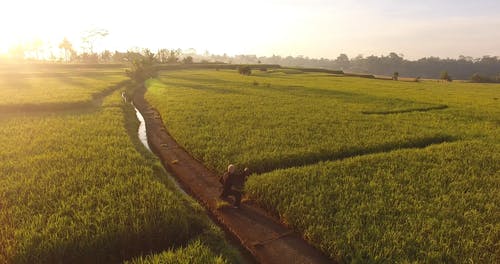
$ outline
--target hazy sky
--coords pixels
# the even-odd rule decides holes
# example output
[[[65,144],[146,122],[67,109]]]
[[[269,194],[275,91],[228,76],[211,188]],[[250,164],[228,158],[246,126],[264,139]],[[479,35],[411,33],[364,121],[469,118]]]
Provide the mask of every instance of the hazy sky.
[[[341,53],[346,53],[350,56],[387,54],[392,51],[404,54],[406,58],[414,59],[425,56],[456,57],[462,54],[476,57],[484,55],[500,56],[500,0],[376,0],[246,0],[197,0],[168,1],[142,0],[138,1],[86,0],[5,0],[0,3],[0,52],[4,52],[15,43],[31,41],[36,38],[51,42],[56,46],[65,35],[79,48],[82,32],[95,27],[107,29],[111,34],[95,45],[113,50],[124,50],[134,47],[196,49],[199,54],[207,50],[213,53],[297,56],[335,58]]]

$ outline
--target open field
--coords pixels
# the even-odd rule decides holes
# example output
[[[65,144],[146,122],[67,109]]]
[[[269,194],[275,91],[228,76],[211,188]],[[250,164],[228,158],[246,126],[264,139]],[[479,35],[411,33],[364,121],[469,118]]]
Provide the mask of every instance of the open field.
[[[499,190],[500,170],[500,145],[487,145],[479,140],[448,143],[417,150],[403,150],[365,156],[276,171],[250,178],[247,187],[249,195],[281,217],[289,225],[299,230],[311,241],[332,257],[343,261],[374,262],[392,261],[403,262],[433,262],[458,263],[470,260],[480,263],[496,263],[500,254],[498,236],[500,232],[500,194]]]
[[[5,68],[0,67],[0,109],[15,109],[32,108],[50,110],[63,107],[68,109],[77,106],[87,106],[96,98],[126,79],[123,73],[125,69],[116,67],[108,68],[97,68],[90,67],[78,68],[74,66],[58,67],[48,65],[37,67],[28,65]]]
[[[172,135],[196,156],[221,172],[229,161],[248,165],[258,172],[268,171],[278,168],[314,163],[320,160],[336,159],[361,154],[386,151],[403,147],[422,147],[434,143],[472,138],[492,137],[498,134],[498,101],[492,97],[500,97],[497,87],[491,85],[472,89],[470,84],[452,84],[428,82],[419,83],[394,82],[356,78],[334,77],[324,74],[304,74],[260,73],[256,76],[242,76],[229,71],[180,71],[166,73],[156,80],[149,81],[147,99],[162,112],[164,120]],[[447,95],[455,92],[457,96]]]
[[[500,191],[500,125],[500,86],[430,81],[416,83],[341,77],[320,73],[254,72],[253,76],[242,76],[232,70],[165,71],[157,79],[148,81],[146,99],[159,110],[170,133],[194,155],[221,173],[228,162],[248,166],[256,172],[270,172],[251,177],[246,187],[250,198],[281,217],[282,221],[302,232],[313,244],[335,259],[344,261],[409,262],[497,262],[500,255],[499,195]]]
[[[155,258],[154,253],[159,253],[160,259],[165,256],[187,261],[191,254],[200,255],[199,261],[231,262],[238,259],[237,253],[227,245],[220,230],[212,225],[203,209],[191,199],[177,190],[155,158],[144,149],[134,134],[137,128],[137,121],[132,107],[122,102],[119,90],[103,100],[102,106],[96,106],[94,111],[78,112],[78,103],[68,112],[49,113],[0,113],[0,263],[115,263],[140,257]],[[109,89],[108,79],[95,87],[95,82],[83,82],[66,88],[58,76],[52,80],[63,86],[56,89],[61,92],[39,100],[68,100],[79,98],[72,90],[98,90]],[[43,94],[48,87],[30,87]],[[118,74],[111,79],[124,80]],[[45,82],[43,76],[36,82]],[[0,93],[6,93],[1,87]]]

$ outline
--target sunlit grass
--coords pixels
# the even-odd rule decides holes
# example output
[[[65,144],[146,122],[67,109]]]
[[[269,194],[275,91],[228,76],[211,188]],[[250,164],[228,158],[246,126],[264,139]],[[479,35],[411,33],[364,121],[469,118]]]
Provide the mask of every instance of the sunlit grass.
[[[203,264],[207,263],[220,264],[228,263],[223,257],[215,255],[208,247],[199,241],[195,241],[186,247],[178,249],[174,251],[166,251],[160,254],[152,255],[134,259],[124,263],[131,264],[161,263],[180,263],[178,264],[184,263]]]
[[[126,79],[123,69],[93,69],[79,70],[63,69],[46,70],[40,69],[29,71],[12,72],[4,68],[0,70],[0,107],[22,109],[23,106],[46,106],[49,110],[51,106],[65,104],[78,104],[83,105],[93,100],[97,95],[102,93]]]
[[[499,85],[438,82],[434,81],[404,82],[341,77],[319,73],[255,72],[250,76],[242,76],[233,71],[165,71],[158,79],[149,81],[146,97],[159,110],[170,133],[194,155],[221,172],[229,162],[251,167],[254,172],[271,172],[251,177],[246,187],[249,197],[280,217],[282,221],[299,231],[316,246],[333,258],[347,262],[495,262],[498,257],[500,226],[498,222],[500,198],[499,193],[500,136],[498,99],[500,95]]]
[[[209,220],[200,206],[175,189],[174,185],[166,179],[162,168],[153,158],[140,155],[126,130],[126,115],[133,116],[133,110],[122,102],[118,92],[104,101],[102,109],[92,113],[67,113],[38,115],[12,114],[0,116],[0,232],[0,263],[114,263],[140,255],[176,247],[193,242],[188,251],[196,255],[199,250],[223,260],[220,249],[227,247],[221,235],[213,233]],[[219,241],[218,248],[205,243],[211,239]],[[184,251],[164,254],[180,255]]]
[[[385,151],[401,147],[419,147],[428,144],[465,138],[492,137],[498,129],[493,118],[500,110],[491,103],[497,91],[492,87],[453,85],[446,84],[433,88],[437,83],[432,82],[414,83],[335,77],[324,74],[296,74],[290,75],[256,72],[257,76],[243,76],[230,71],[175,71],[165,73],[157,80],[149,81],[146,97],[161,113],[170,133],[197,157],[221,172],[228,163],[239,163],[252,167],[254,171],[268,171],[275,168],[306,164],[320,160],[346,157],[358,154]],[[392,114],[385,115],[365,113],[384,113],[388,111],[397,111]],[[428,109],[432,110],[426,112],[412,111],[412,109]],[[448,92],[459,95],[445,97]],[[260,85],[252,85],[256,79]],[[470,103],[477,102],[478,107]],[[443,105],[449,107],[441,110]],[[430,96],[435,92],[438,96]]]
[[[471,260],[480,263],[495,263],[500,253],[497,237],[500,233],[500,225],[498,221],[500,200],[499,184],[500,174],[500,144],[493,145],[478,141],[467,141],[450,143],[418,150],[405,150],[388,153],[364,156],[335,162],[326,162],[308,166],[280,170],[250,178],[246,186],[249,196],[281,217],[284,222],[303,233],[305,237],[332,257],[347,262],[426,262],[461,263]]]

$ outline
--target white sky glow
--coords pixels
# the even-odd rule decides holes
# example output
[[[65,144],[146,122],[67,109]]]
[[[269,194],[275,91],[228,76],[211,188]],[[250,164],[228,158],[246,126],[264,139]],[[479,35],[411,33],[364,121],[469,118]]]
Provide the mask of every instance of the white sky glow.
[[[484,55],[500,56],[500,16],[496,14],[500,7],[500,1],[489,0],[464,1],[460,0],[422,1],[390,0],[255,0],[249,1],[211,0],[156,1],[152,0],[131,1],[61,0],[7,0],[0,2],[0,53],[5,53],[13,46],[20,43],[28,43],[38,39],[57,47],[65,36],[72,42],[75,48],[81,48],[81,33],[92,28],[103,28],[109,31],[110,35],[96,43],[96,49],[125,50],[136,47],[153,49],[164,48],[193,48],[202,54],[206,49],[212,53],[272,55],[336,58],[341,53],[347,53],[351,58],[361,53],[365,56],[387,54],[392,51],[404,54],[406,58],[414,59],[426,56],[457,57],[462,54],[477,57]]]

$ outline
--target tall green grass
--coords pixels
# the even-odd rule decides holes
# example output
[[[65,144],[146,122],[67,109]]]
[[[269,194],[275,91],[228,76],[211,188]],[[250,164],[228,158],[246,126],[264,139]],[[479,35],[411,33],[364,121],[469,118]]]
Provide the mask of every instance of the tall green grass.
[[[204,233],[194,238],[186,245],[177,248],[164,251],[159,253],[140,256],[124,262],[127,263],[136,264],[143,263],[188,263],[199,264],[214,263],[218,264],[227,263],[245,263],[236,250],[227,246],[222,231],[215,226],[211,226],[211,229],[204,230]]]
[[[140,255],[158,252],[188,244],[212,229],[204,210],[196,203],[176,190],[173,184],[165,180],[164,172],[156,161],[139,154],[125,128],[125,111],[118,92],[103,102],[103,109],[90,113],[32,114],[9,114],[0,116],[0,248],[0,263],[114,263]],[[218,256],[221,252],[213,252]]]
[[[139,258],[133,260],[125,263],[135,264],[156,263],[165,263],[172,264],[176,263],[183,264],[181,263],[204,264],[211,263],[220,264],[224,264],[228,262],[220,256],[214,255],[214,253],[199,241],[197,241],[184,248],[181,248],[174,251],[166,251],[160,254],[152,255]]]
[[[52,69],[36,68],[31,68],[17,72],[9,72],[8,68],[0,69],[0,109],[5,110],[11,110],[40,108],[48,110],[60,108],[68,109],[74,105],[85,106],[89,106],[98,95],[102,94],[121,82],[126,80],[123,69],[119,68],[102,69],[100,68],[80,69],[80,70],[61,68]]]
[[[175,71],[164,73],[159,79],[149,81],[146,97],[160,112],[170,132],[176,139],[197,157],[221,172],[229,163],[237,163],[249,166],[256,172],[264,172],[279,168],[309,164],[322,160],[336,159],[362,154],[386,151],[403,147],[423,147],[430,144],[456,140],[468,137],[474,138],[492,135],[498,128],[493,121],[494,113],[500,113],[492,104],[475,111],[464,109],[468,103],[480,99],[489,100],[495,90],[484,90],[470,86],[476,93],[450,88],[448,92],[464,93],[465,98],[457,103],[455,97],[431,97],[433,83],[423,83],[419,87],[412,83],[398,83],[399,87],[389,88],[382,86],[386,81],[339,77],[332,77],[322,74],[304,74],[286,75],[258,72],[256,76],[241,76],[229,71]],[[422,112],[404,111],[423,108],[442,107],[442,105],[450,105],[445,109]],[[366,115],[367,111],[401,111],[388,115]],[[416,97],[414,93],[421,93],[421,97]],[[260,85],[253,85],[254,80]],[[441,91],[436,94],[448,93]],[[423,90],[411,91],[418,88]]]
[[[308,166],[275,171],[250,178],[246,186],[247,193],[259,203],[280,216],[284,222],[301,232],[306,238],[333,258],[343,262],[438,263],[496,263],[500,254],[500,205],[500,144],[493,145],[478,141],[465,141],[434,146],[419,150],[404,150],[353,158],[335,162],[326,162]]]
[[[500,125],[499,86],[462,83],[448,83],[429,81],[416,83],[345,77],[319,73],[285,74],[281,72],[255,72],[250,76],[242,76],[233,71],[164,71],[157,80],[149,80],[146,97],[160,112],[169,132],[194,155],[221,172],[229,162],[248,166],[255,172],[270,172],[249,178],[246,190],[250,197],[275,214],[331,257],[343,262],[496,263],[499,255],[500,182],[499,167]]]

